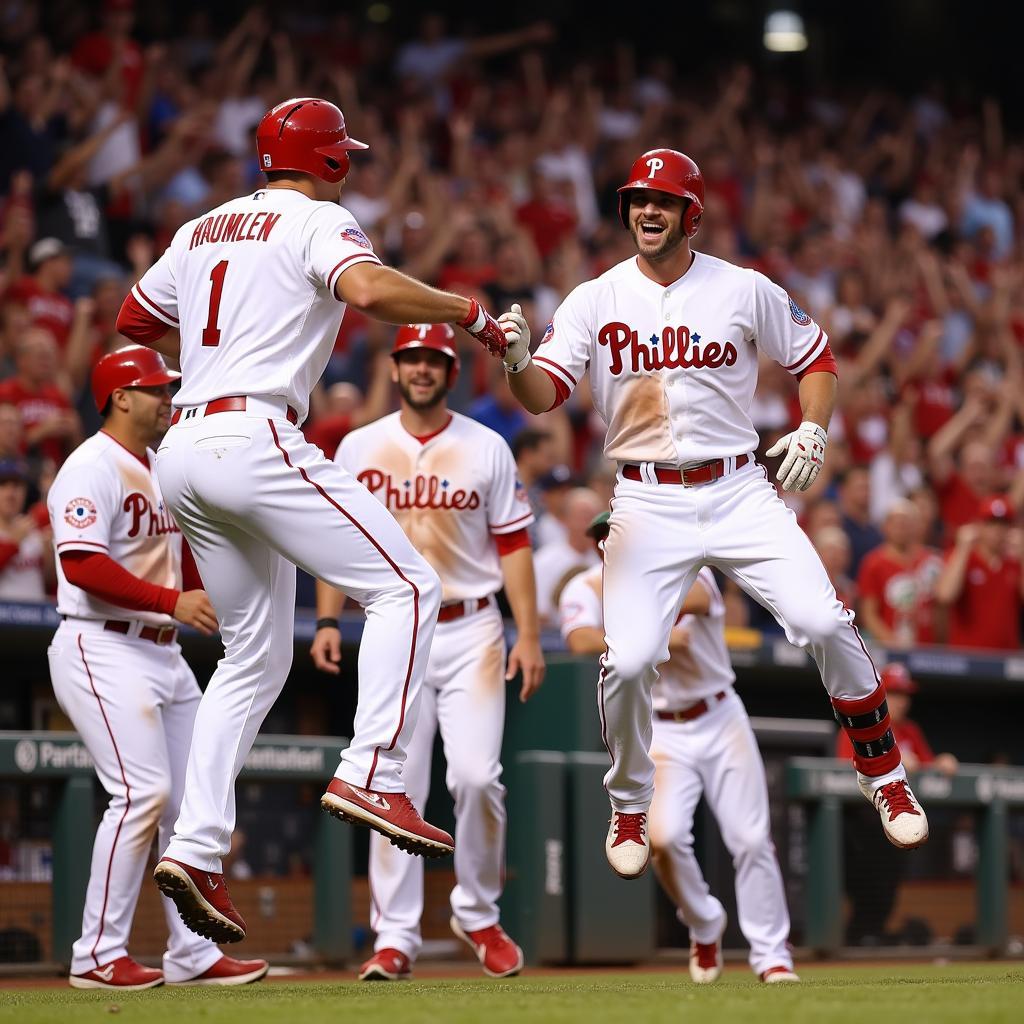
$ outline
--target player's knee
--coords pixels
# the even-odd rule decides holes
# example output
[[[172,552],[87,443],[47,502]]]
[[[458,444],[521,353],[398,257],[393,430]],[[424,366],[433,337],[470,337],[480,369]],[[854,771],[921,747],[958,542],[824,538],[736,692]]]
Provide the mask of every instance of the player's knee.
[[[606,680],[617,680],[625,682],[640,681],[652,673],[657,659],[657,654],[646,649],[644,645],[638,644],[635,646],[611,647],[603,660],[604,670]]]
[[[442,591],[441,581],[436,571],[427,563],[423,561],[416,571],[408,575],[416,590],[421,613],[424,617],[429,618],[435,616],[440,606]]]
[[[456,766],[449,774],[448,783],[451,792],[458,802],[469,801],[501,801],[504,791],[500,781],[500,768],[478,763],[470,763]]]
[[[831,606],[805,610],[791,625],[804,636],[811,645],[819,645],[828,642],[833,639],[844,624],[840,617]]]
[[[674,824],[670,822],[651,820],[648,835],[652,850],[652,856],[657,852],[663,857],[668,857],[675,853],[680,853],[692,850],[694,838],[692,830],[683,823]]]
[[[164,816],[170,804],[171,796],[170,781],[161,779],[150,782],[143,786],[134,786],[131,793],[131,811],[141,819],[145,819],[156,827]]]
[[[727,846],[737,867],[743,862],[757,859],[773,849],[770,835],[767,829],[758,826],[734,829],[725,837]]]

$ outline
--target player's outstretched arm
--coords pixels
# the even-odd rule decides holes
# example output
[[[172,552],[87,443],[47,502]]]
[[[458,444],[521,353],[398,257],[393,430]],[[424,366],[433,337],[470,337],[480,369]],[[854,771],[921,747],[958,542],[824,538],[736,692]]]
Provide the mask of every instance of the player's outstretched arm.
[[[503,331],[495,319],[474,300],[436,289],[392,269],[364,261],[341,272],[335,285],[335,292],[338,298],[374,319],[394,324],[423,323],[453,323],[465,329],[494,355],[504,355],[507,345]]]
[[[536,415],[546,412],[553,408],[558,397],[556,388],[549,375],[532,362],[530,354],[530,330],[518,304],[514,304],[509,312],[502,315],[499,320],[506,337],[508,345],[504,358],[510,390],[526,411]]]

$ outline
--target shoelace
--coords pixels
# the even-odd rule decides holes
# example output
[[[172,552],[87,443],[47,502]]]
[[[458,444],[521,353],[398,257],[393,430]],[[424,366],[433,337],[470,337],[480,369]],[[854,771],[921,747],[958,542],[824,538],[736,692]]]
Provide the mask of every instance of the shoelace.
[[[613,846],[630,840],[641,845],[645,845],[646,812],[638,813],[616,813],[615,818],[616,841]]]
[[[697,961],[698,966],[702,969],[714,969],[717,965],[717,952],[718,948],[717,943],[708,944],[694,943]]]
[[[919,815],[920,811],[915,806],[912,797],[907,788],[907,783],[903,780],[897,780],[882,787],[880,791],[889,811],[889,820],[893,821],[897,816],[903,813]]]

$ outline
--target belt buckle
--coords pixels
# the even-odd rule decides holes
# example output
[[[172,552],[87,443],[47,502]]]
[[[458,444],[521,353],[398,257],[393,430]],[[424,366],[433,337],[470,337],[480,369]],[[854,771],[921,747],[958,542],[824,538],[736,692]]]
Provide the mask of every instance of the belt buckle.
[[[176,627],[168,625],[165,625],[157,628],[157,634],[155,642],[160,646],[173,640]]]

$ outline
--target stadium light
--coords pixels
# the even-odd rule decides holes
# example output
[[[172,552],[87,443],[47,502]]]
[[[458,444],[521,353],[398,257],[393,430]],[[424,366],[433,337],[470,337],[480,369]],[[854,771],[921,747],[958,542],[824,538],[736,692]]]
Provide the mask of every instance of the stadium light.
[[[768,14],[765,20],[763,43],[766,49],[772,52],[800,52],[807,48],[808,42],[802,17],[792,10],[776,10]]]

